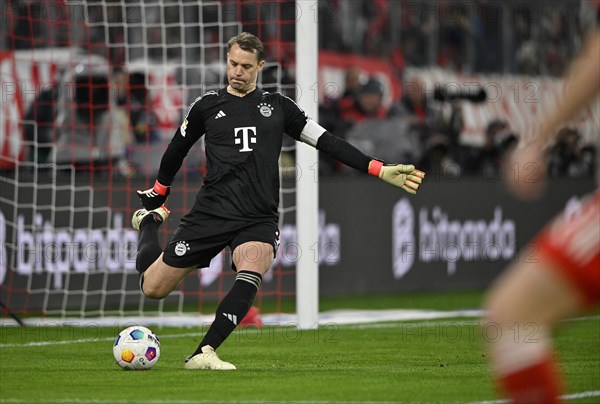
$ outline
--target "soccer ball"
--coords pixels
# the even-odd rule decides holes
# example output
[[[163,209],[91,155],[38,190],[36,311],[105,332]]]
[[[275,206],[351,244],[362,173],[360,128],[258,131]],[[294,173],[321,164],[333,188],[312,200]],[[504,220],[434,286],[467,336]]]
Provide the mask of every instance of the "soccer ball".
[[[146,327],[140,326],[131,326],[120,332],[116,338],[113,347],[113,353],[116,363],[122,368],[128,370],[145,370],[150,369],[158,362],[160,355],[160,342],[154,333]]]

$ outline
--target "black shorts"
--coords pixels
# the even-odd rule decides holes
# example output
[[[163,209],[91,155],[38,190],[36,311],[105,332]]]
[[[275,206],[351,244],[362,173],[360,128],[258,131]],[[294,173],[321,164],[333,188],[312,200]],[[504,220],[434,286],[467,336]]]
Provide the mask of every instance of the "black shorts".
[[[193,224],[188,216],[183,220],[173,234],[164,251],[163,260],[167,265],[179,268],[195,267],[199,268],[208,267],[212,259],[228,245],[232,251],[241,244],[252,241],[264,242],[272,245],[275,255],[279,242],[279,231],[275,221],[243,221],[226,219],[205,215],[194,214]]]

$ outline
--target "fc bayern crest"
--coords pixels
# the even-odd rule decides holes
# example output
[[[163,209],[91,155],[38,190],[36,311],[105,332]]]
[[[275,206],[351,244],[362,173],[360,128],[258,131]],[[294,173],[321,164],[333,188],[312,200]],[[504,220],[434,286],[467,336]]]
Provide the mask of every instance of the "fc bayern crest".
[[[189,243],[188,243],[184,241],[178,241],[176,245],[174,250],[176,255],[179,256],[183,256],[190,248]]]
[[[269,104],[265,103],[261,103],[256,107],[258,107],[261,114],[265,117],[270,117],[274,108]]]

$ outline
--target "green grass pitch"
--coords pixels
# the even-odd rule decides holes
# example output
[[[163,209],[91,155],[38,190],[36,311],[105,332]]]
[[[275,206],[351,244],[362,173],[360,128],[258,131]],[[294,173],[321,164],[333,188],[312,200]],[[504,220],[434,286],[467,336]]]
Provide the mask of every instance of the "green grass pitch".
[[[183,359],[198,345],[203,329],[152,327],[161,340],[161,357],[154,369],[147,371],[123,371],[113,361],[111,343],[121,327],[96,327],[91,319],[86,327],[0,327],[0,402],[153,402],[157,403],[228,402],[442,402],[449,403],[497,400],[483,346],[482,330],[477,319],[451,319],[354,325],[325,324],[318,330],[301,331],[284,326],[237,330],[219,350],[220,357],[236,364],[238,370],[233,372],[187,371],[183,369]],[[600,319],[596,313],[567,322],[556,333],[555,345],[564,370],[567,394],[600,391]],[[355,306],[361,308],[388,303],[408,307],[437,306],[443,302],[452,308],[476,302],[476,295],[451,295],[447,300],[425,296],[365,298],[355,301]],[[579,403],[600,402],[599,396],[573,400]],[[323,304],[333,309],[333,300]]]

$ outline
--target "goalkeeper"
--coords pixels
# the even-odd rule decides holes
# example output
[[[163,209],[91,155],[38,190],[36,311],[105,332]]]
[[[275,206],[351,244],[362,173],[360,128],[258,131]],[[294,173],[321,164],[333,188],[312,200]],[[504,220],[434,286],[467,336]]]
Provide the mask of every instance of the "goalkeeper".
[[[165,298],[188,273],[197,268],[208,266],[211,259],[227,246],[231,248],[234,269],[237,273],[234,285],[218,306],[215,319],[197,349],[186,361],[185,369],[232,370],[235,366],[218,358],[215,351],[232,332],[251,307],[264,275],[272,265],[278,244],[279,155],[281,150],[283,133],[312,146],[353,168],[375,176],[414,195],[425,175],[411,165],[389,165],[367,156],[346,142],[328,132],[311,119],[290,99],[277,93],[268,93],[257,87],[257,77],[265,64],[263,43],[250,33],[240,33],[228,42],[227,67],[228,86],[218,91],[210,91],[194,101],[162,157],[157,178],[152,189],[137,192],[144,208],[133,213],[132,224],[140,233],[136,266],[141,275],[140,284],[143,292],[148,298]],[[205,136],[207,172],[192,209],[182,220],[163,252],[158,241],[158,227],[170,214],[164,204],[169,194],[169,188],[190,148],[203,135]]]

